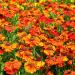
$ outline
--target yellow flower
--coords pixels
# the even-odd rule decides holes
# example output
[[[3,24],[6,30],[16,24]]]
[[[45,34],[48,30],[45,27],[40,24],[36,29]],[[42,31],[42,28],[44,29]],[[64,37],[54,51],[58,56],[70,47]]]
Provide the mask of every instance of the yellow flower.
[[[39,46],[44,46],[44,43],[43,42],[39,42]]]
[[[48,1],[46,0],[39,0],[39,3],[42,3]]]
[[[14,49],[15,48],[17,48],[18,44],[16,43],[15,43],[10,46]]]
[[[33,62],[26,62],[24,66],[25,70],[28,72],[32,74],[34,73],[38,70],[37,67],[36,62],[32,61]]]
[[[68,61],[68,59],[65,55],[65,57],[63,57],[63,61]]]
[[[55,51],[51,50],[44,50],[44,53],[47,55],[53,55]]]
[[[75,8],[75,5],[71,5],[71,8]]]
[[[48,11],[44,10],[43,12],[46,17],[49,17],[49,15]]]
[[[32,51],[31,50],[27,50],[23,51],[25,50],[21,50],[17,52],[16,55],[17,56],[21,58],[23,58],[21,59],[25,61],[29,61],[33,60],[34,57],[32,55]]]
[[[27,61],[24,66],[25,70],[30,73],[32,74],[36,72],[36,71],[42,67],[44,67],[45,63],[46,62],[41,61],[37,61],[31,60],[32,61]]]
[[[4,50],[6,52],[10,52],[16,48],[17,46],[17,44],[12,44],[4,42],[6,43],[2,44],[1,45],[1,46]]]
[[[35,6],[39,6],[40,4],[36,2],[32,4]]]
[[[37,62],[37,67],[39,68],[44,67],[45,63],[46,62],[40,61]]]
[[[27,34],[24,33],[26,32],[19,32],[18,31],[17,36],[21,37]]]

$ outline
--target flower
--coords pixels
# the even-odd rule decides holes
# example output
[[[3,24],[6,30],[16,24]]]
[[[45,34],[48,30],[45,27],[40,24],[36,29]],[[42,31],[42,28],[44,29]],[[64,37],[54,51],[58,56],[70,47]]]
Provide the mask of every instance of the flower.
[[[0,49],[0,55],[4,53],[4,51]]]
[[[21,62],[17,60],[12,60],[14,61],[9,61],[5,63],[4,70],[4,72],[5,70],[7,74],[13,75],[18,71],[21,66]]]
[[[36,61],[32,60],[28,62],[26,62],[24,66],[26,71],[32,74],[34,73],[41,68],[44,67],[45,63],[42,61]]]
[[[16,54],[16,56],[23,59],[23,61],[30,61],[34,59],[32,55],[32,51],[30,50],[19,50]]]
[[[75,71],[67,70],[64,72],[64,75],[74,75],[75,73]]]
[[[36,63],[37,62],[32,62],[34,61],[30,62],[26,62],[24,66],[26,71],[32,74],[38,70]]]
[[[10,52],[16,48],[17,48],[18,44],[16,43],[11,44],[6,42],[5,41],[2,45],[1,43],[1,46],[4,50],[6,52]]]
[[[48,71],[47,75],[55,75],[50,71]]]

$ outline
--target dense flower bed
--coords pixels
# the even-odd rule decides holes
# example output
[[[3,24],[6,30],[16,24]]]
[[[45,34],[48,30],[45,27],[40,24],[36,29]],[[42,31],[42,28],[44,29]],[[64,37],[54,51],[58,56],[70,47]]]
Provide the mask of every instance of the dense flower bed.
[[[74,5],[69,1],[71,0],[60,1],[62,0],[0,0],[0,75],[75,75],[75,5]]]

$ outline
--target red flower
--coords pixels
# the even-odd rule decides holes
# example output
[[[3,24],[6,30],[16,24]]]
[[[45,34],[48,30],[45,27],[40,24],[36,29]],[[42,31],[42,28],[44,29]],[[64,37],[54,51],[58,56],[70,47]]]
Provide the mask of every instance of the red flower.
[[[58,32],[55,30],[54,29],[51,33],[56,36],[59,36]]]
[[[4,51],[0,49],[0,55],[4,53]]]
[[[5,13],[5,17],[8,18],[12,18],[12,15],[9,13]]]
[[[73,33],[69,33],[68,36],[69,39],[75,40],[75,34]]]
[[[46,24],[49,24],[55,20],[51,19],[47,19],[46,22]]]
[[[25,0],[19,0],[19,4],[20,2],[21,4],[27,1]]]
[[[21,19],[21,23],[25,24],[24,25],[24,26],[28,24],[29,20],[28,18],[23,18],[25,19]]]
[[[73,21],[70,22],[69,20],[67,23],[66,21],[66,25],[69,26],[74,27],[75,29],[75,22]]]
[[[18,0],[13,0],[11,1],[16,2]]]
[[[42,15],[40,17],[40,21],[42,22],[46,22],[47,18],[46,16]]]
[[[5,29],[6,31],[11,32],[12,32],[12,27],[6,26]]]
[[[69,16],[71,13],[71,11],[68,11],[64,10],[64,14]]]
[[[40,29],[38,27],[35,27],[31,28],[29,32],[30,32],[31,35],[35,36],[39,34],[40,34]]]

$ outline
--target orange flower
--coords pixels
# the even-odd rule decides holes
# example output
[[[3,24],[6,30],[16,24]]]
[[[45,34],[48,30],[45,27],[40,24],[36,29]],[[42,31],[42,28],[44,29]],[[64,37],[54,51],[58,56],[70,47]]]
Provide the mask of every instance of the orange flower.
[[[38,70],[37,65],[36,67],[36,62],[32,62],[34,61],[30,62],[26,62],[24,66],[26,71],[32,74]]]
[[[31,61],[33,59],[32,52],[31,50],[21,50],[17,52],[16,55],[17,56],[23,59],[23,61]]]
[[[55,75],[50,71],[48,71],[47,75]]]
[[[18,44],[16,43],[11,44],[6,42],[5,41],[2,45],[1,43],[1,46],[4,50],[6,52],[10,52],[16,48],[17,48]]]
[[[4,72],[5,70],[7,74],[13,75],[18,71],[21,66],[21,62],[17,61],[19,60],[13,60],[15,61],[10,61],[5,63],[4,70]]]
[[[42,67],[44,67],[45,63],[41,61],[35,61],[31,60],[33,61],[26,62],[24,66],[26,71],[32,74],[34,73]]]
[[[69,60],[68,63],[70,65],[72,65],[72,60]]]
[[[75,71],[67,70],[64,72],[64,75],[75,75]]]

